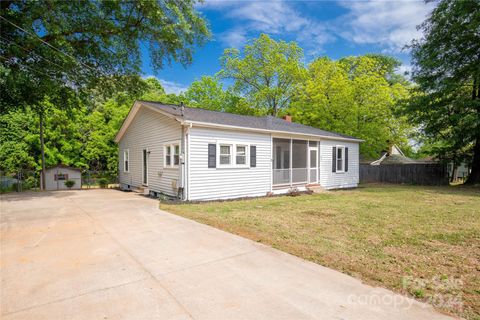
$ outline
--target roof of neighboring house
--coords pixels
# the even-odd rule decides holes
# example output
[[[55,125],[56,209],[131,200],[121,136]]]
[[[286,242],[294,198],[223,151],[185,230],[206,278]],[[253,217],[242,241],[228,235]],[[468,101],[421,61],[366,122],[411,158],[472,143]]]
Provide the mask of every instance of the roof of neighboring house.
[[[78,168],[65,165],[61,164],[58,164],[58,165],[47,167],[46,170],[48,170],[56,168],[63,168],[72,170],[81,171],[83,170],[79,168]]]
[[[292,133],[344,139],[353,140],[360,142],[363,140],[350,136],[320,129],[288,121],[271,116],[265,116],[261,117],[241,115],[198,108],[184,107],[183,112],[181,106],[147,101],[138,101],[139,103],[172,115],[179,120],[190,122],[205,123],[226,126],[266,130],[276,132]]]
[[[434,161],[421,160],[417,160],[406,157],[399,147],[395,145],[391,145],[389,148],[389,151],[383,151],[381,157],[377,160],[370,163],[371,165],[392,164],[411,164],[418,163],[416,164],[425,163],[431,163]]]

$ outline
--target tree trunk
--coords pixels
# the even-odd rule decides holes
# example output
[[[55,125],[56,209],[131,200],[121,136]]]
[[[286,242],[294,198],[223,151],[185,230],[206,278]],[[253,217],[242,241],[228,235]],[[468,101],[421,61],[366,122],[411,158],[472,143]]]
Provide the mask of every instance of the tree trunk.
[[[46,168],[45,161],[44,140],[44,112],[43,108],[41,108],[40,113],[40,138],[41,158],[41,163],[42,167],[41,176],[41,187],[40,185],[41,190],[45,190],[45,172]]]
[[[465,184],[472,185],[480,184],[480,103],[477,106],[477,118],[476,139],[475,144],[473,152],[473,159],[471,167],[471,172]],[[480,83],[477,83],[477,78],[475,78],[474,81],[472,93],[472,100],[474,101],[480,98]]]
[[[452,182],[456,181],[457,177],[456,178],[457,174],[457,165],[456,161],[453,161],[452,164],[452,170],[450,178],[450,182]]]

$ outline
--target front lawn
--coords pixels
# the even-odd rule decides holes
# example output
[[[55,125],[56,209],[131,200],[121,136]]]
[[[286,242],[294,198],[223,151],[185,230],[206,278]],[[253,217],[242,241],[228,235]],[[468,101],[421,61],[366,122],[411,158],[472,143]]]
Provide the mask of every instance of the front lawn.
[[[327,192],[319,194],[294,197],[277,197],[221,202],[173,205],[161,204],[162,209],[272,246],[279,249],[359,278],[368,283],[392,289],[431,303],[443,310],[471,319],[480,319],[480,189],[457,187],[442,187],[371,185],[352,190]]]

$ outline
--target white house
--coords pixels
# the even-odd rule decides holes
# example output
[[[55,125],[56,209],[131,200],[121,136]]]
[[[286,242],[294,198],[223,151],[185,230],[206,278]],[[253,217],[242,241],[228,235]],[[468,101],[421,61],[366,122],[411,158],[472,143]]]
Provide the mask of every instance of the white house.
[[[160,193],[179,197],[183,200],[208,200],[263,196],[272,193],[285,193],[295,187],[302,191],[309,187],[320,186],[327,189],[356,187],[359,181],[359,147],[360,139],[291,122],[291,118],[281,119],[270,116],[262,117],[246,116],[200,109],[137,100],[131,109],[115,139],[119,146],[119,181],[123,189],[142,189],[147,193]]]

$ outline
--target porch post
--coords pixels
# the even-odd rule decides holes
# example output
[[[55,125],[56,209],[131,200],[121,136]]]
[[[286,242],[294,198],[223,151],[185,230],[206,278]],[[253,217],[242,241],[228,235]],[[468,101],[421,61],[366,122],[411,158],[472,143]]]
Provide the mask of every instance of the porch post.
[[[292,153],[293,149],[293,140],[291,139],[289,139],[290,143],[289,145],[290,149],[289,156],[289,161],[290,179],[290,187],[294,186],[293,185],[293,171],[292,167],[293,165],[292,161],[293,157]]]

